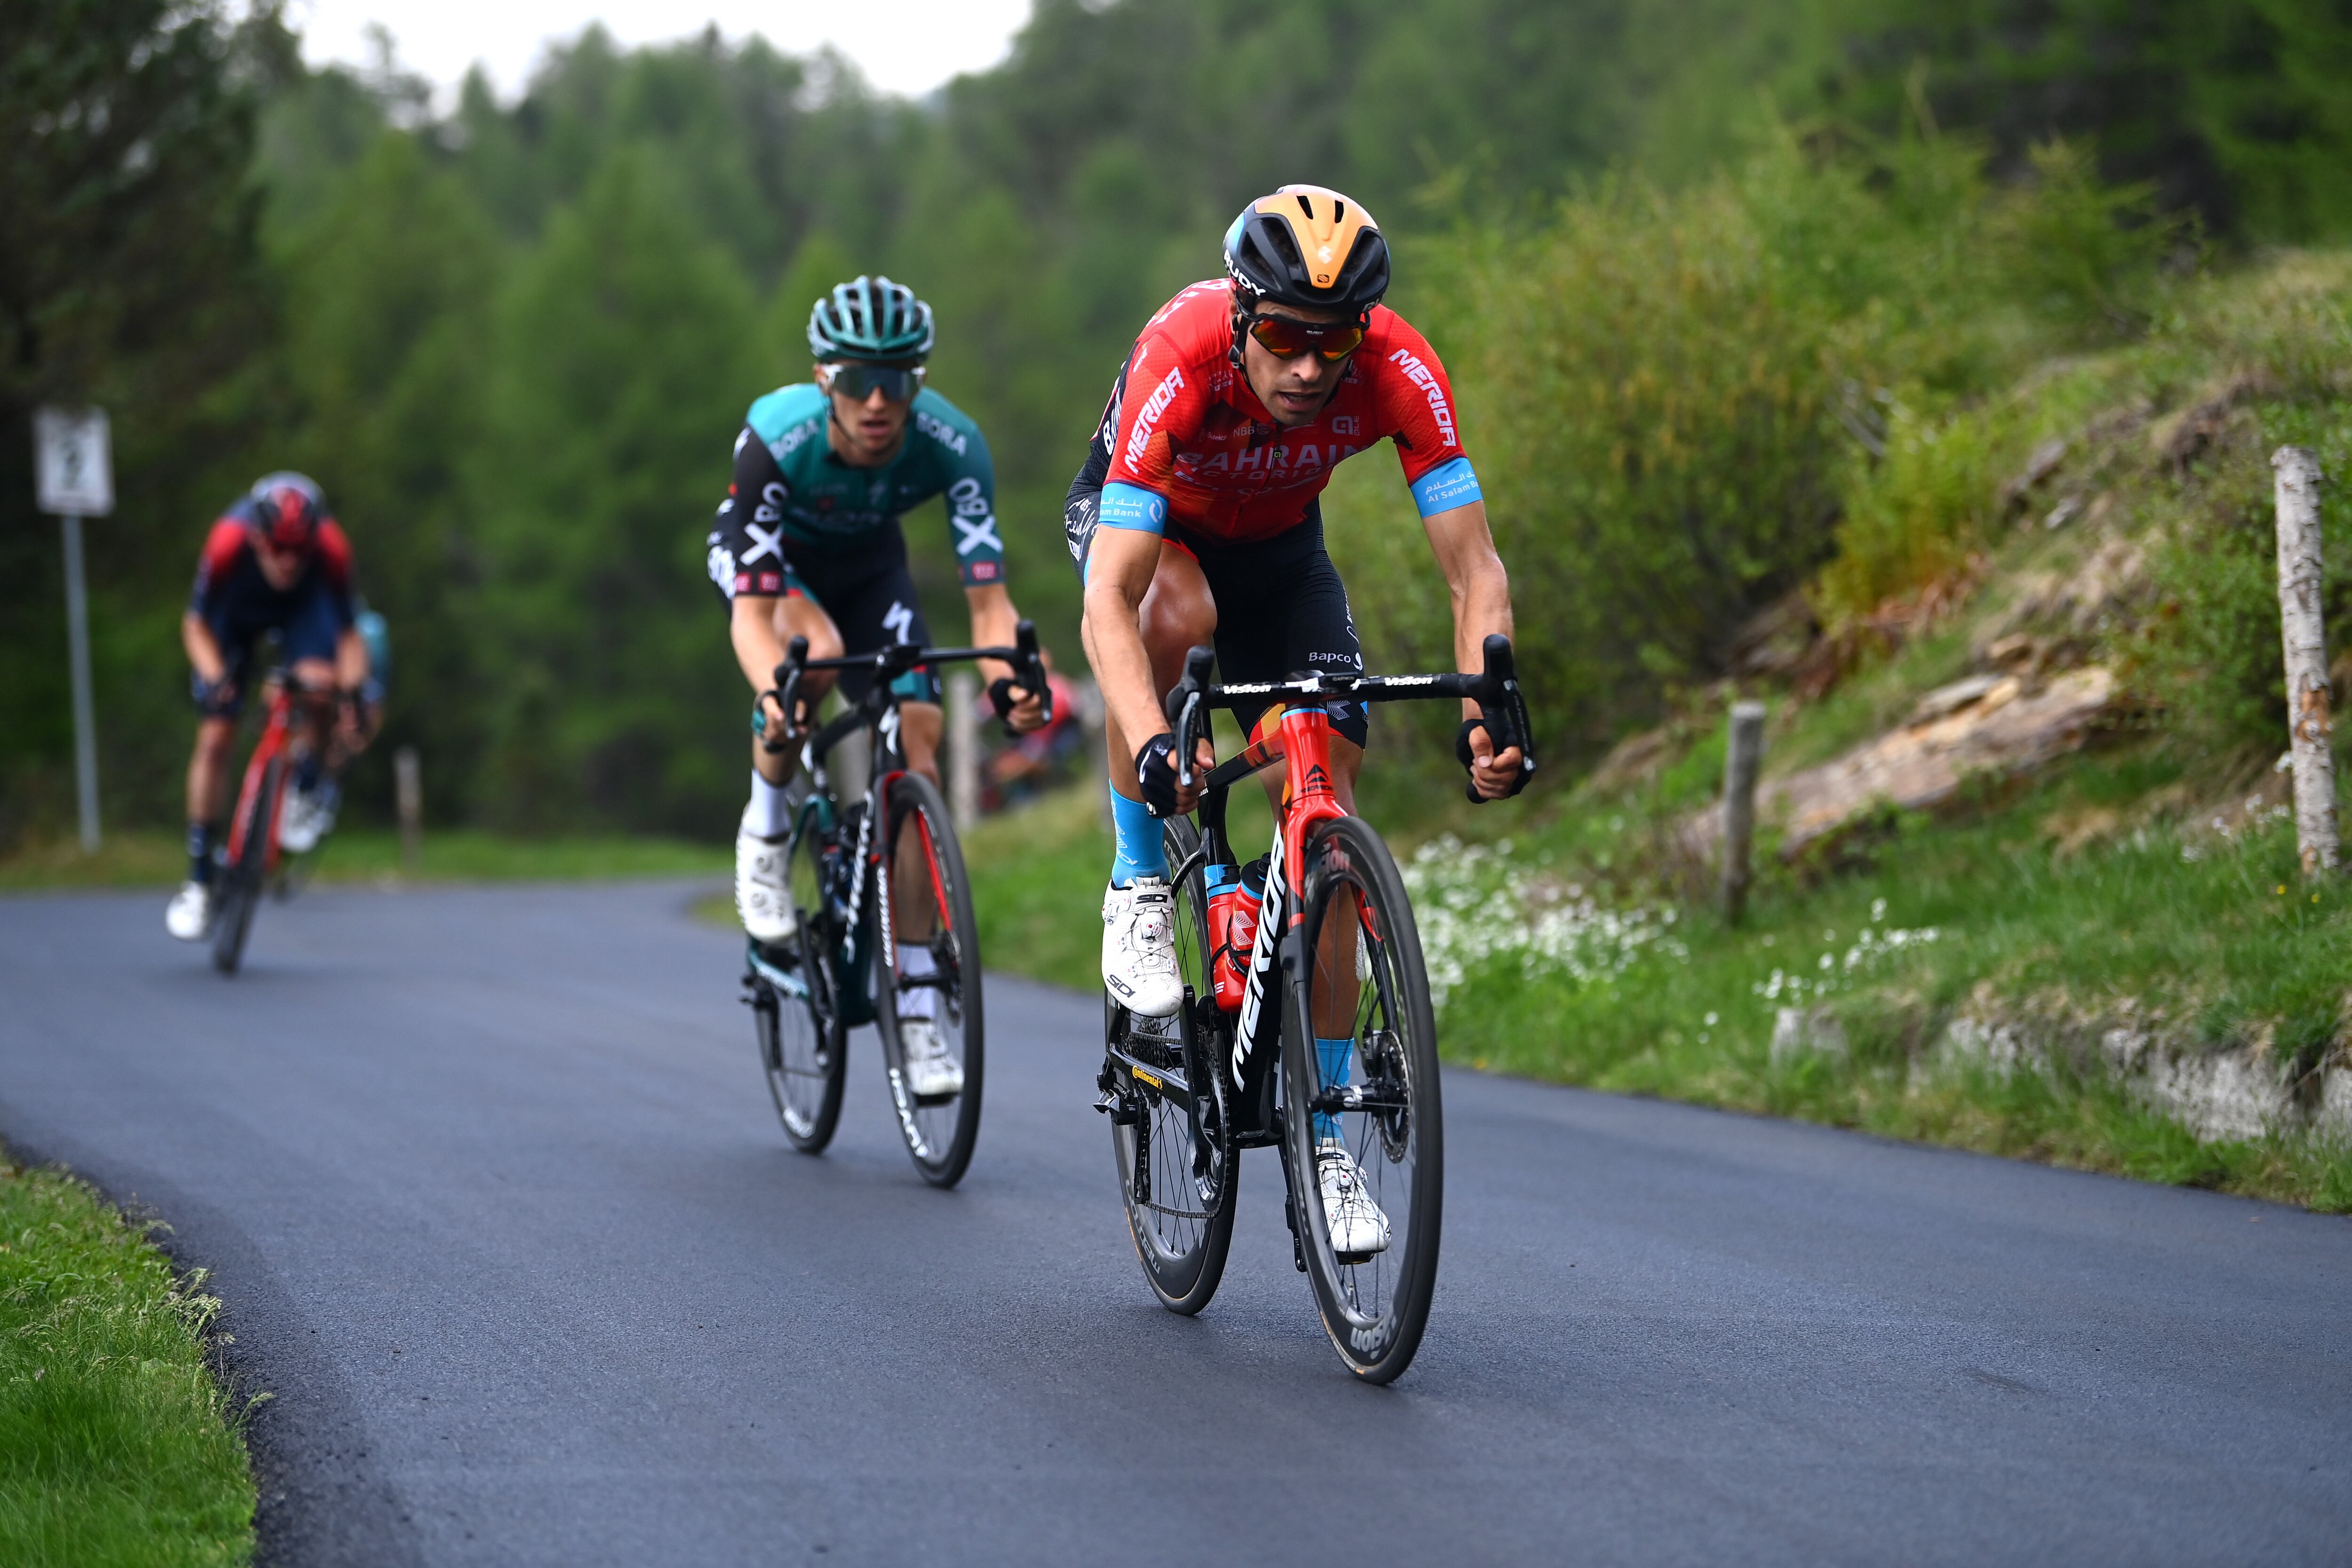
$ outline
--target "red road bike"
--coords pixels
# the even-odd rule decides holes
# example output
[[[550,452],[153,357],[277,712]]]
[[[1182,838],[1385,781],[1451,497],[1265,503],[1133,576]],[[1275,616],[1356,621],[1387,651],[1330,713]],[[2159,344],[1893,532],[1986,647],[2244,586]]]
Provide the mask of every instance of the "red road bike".
[[[267,678],[268,706],[263,730],[245,772],[222,866],[215,875],[213,943],[213,963],[223,974],[237,973],[257,906],[285,858],[278,833],[288,784],[297,758],[294,742],[302,724],[292,680],[282,670]]]
[[[1272,1145],[1281,1152],[1296,1267],[1308,1275],[1327,1336],[1349,1369],[1368,1383],[1387,1383],[1406,1370],[1424,1331],[1437,1270],[1443,1197],[1443,1133],[1435,1025],[1413,914],[1396,862],[1372,826],[1342,810],[1331,787],[1328,703],[1450,698],[1477,700],[1497,754],[1516,745],[1531,773],[1530,731],[1507,637],[1486,638],[1481,675],[1307,675],[1282,682],[1209,686],[1210,648],[1192,649],[1185,677],[1167,699],[1181,782],[1191,785],[1194,748],[1214,707],[1263,717],[1244,750],[1207,773],[1196,826],[1181,816],[1163,823],[1184,1000],[1173,1018],[1138,1017],[1106,994],[1106,1058],[1098,1082],[1133,1240],[1151,1289],[1170,1310],[1192,1314],[1206,1306],[1221,1280],[1232,1233],[1239,1151]],[[1355,1254],[1337,1250],[1320,1193],[1318,1159],[1334,1139],[1346,1148],[1389,1226],[1387,1246]],[[1224,830],[1231,786],[1280,763],[1287,772],[1269,856],[1249,868],[1237,867]]]

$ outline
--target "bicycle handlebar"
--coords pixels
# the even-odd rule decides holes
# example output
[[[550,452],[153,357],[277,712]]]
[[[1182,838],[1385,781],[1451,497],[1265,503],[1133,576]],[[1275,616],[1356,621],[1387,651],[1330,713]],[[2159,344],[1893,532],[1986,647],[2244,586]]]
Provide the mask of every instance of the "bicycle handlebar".
[[[1517,675],[1511,640],[1496,633],[1483,640],[1483,671],[1475,675],[1457,673],[1391,676],[1312,673],[1285,681],[1211,685],[1207,678],[1214,655],[1205,645],[1189,650],[1184,676],[1167,696],[1164,711],[1175,728],[1180,784],[1192,787],[1194,741],[1207,731],[1202,710],[1221,708],[1237,711],[1297,698],[1376,702],[1451,698],[1478,701],[1496,754],[1518,748],[1522,778],[1535,772],[1531,725]],[[1474,802],[1482,800],[1473,783],[1467,792]]]
[[[921,666],[992,658],[1013,666],[1015,685],[1038,696],[1045,723],[1054,721],[1053,697],[1034,622],[1024,618],[1017,621],[1013,647],[930,647],[905,642],[887,645],[873,653],[810,659],[806,637],[795,636],[788,642],[786,660],[775,667],[773,689],[787,721],[797,733],[805,728],[799,709],[803,676],[814,671],[871,669],[875,678],[866,697],[818,733],[810,743],[820,755],[888,704],[890,681]]]

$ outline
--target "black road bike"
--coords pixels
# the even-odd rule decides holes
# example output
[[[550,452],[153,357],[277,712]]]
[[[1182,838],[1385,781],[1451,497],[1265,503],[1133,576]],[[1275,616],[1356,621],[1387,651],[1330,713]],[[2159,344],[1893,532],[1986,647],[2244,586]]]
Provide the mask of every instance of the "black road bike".
[[[1106,993],[1106,1058],[1098,1082],[1132,1237],[1150,1288],[1171,1310],[1195,1314],[1214,1296],[1228,1257],[1240,1151],[1271,1145],[1280,1151],[1296,1267],[1308,1276],[1326,1334],[1349,1371],[1369,1383],[1388,1383],[1409,1366],[1424,1331],[1436,1277],[1443,1205],[1443,1127],[1434,1018],[1413,913],[1394,859],[1374,828],[1341,809],[1331,789],[1328,703],[1474,698],[1497,752],[1520,747],[1523,776],[1534,770],[1528,720],[1507,637],[1486,638],[1481,675],[1308,675],[1278,683],[1208,685],[1211,649],[1195,648],[1167,705],[1184,784],[1190,785],[1194,744],[1215,707],[1260,720],[1245,749],[1208,772],[1197,817],[1163,823],[1184,1001],[1172,1018],[1136,1016]],[[1234,921],[1236,892],[1259,867],[1237,868],[1224,828],[1230,788],[1276,763],[1287,766],[1253,935]],[[1366,1252],[1338,1250],[1321,1193],[1318,1166],[1335,1142],[1353,1159],[1360,1186],[1387,1216],[1387,1245]],[[1318,1036],[1349,1042],[1344,1055],[1318,1046]]]
[[[946,804],[934,784],[906,767],[895,680],[919,667],[991,658],[1012,664],[1016,683],[1052,702],[1033,624],[1024,620],[1012,647],[929,648],[902,642],[867,655],[810,660],[805,637],[792,638],[774,693],[799,734],[809,730],[803,680],[810,671],[863,669],[871,677],[865,695],[812,733],[802,743],[786,854],[797,928],[790,940],[772,946],[749,939],[743,984],[771,1094],[786,1137],[801,1152],[820,1153],[835,1134],[845,1082],[848,1029],[872,1022],[881,1040],[886,1076],[900,1133],[918,1171],[933,1185],[952,1186],[969,1165],[979,1125],[984,1068],[982,969],[969,879]],[[938,993],[929,1015],[963,1075],[959,1093],[917,1096],[908,1084],[900,1029],[905,997],[925,988]],[[871,783],[854,802],[836,799],[826,761],[835,748],[861,731],[871,740]],[[908,974],[904,954],[918,943],[929,952],[930,973]],[[893,880],[904,874],[919,886],[894,905]]]

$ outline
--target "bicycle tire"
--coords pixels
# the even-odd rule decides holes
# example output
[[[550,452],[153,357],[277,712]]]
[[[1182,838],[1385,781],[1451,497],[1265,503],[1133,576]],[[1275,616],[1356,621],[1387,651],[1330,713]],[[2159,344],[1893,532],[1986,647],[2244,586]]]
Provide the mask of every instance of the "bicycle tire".
[[[982,967],[975,917],[964,864],[944,798],[927,777],[908,771],[889,783],[879,855],[894,879],[898,873],[901,835],[911,826],[920,835],[921,861],[930,879],[935,928],[928,941],[938,979],[933,1017],[944,1043],[963,1067],[963,1088],[953,1096],[918,1099],[908,1088],[899,1028],[899,995],[924,986],[910,982],[890,960],[912,937],[872,943],[876,1027],[883,1047],[887,1080],[901,1138],[917,1169],[927,1182],[943,1188],[955,1186],[968,1169],[976,1140],[982,1109],[985,1057]],[[877,879],[869,917],[877,922],[893,921]]]
[[[830,956],[843,937],[828,891],[824,859],[824,838],[812,807],[805,809],[788,852],[787,888],[797,911],[794,935],[782,948],[761,948],[761,955],[801,984],[803,993],[797,997],[754,970],[753,1014],[763,1069],[782,1131],[795,1150],[812,1155],[823,1152],[836,1132],[846,1079],[845,1026],[842,1023]]]
[[[1433,1012],[1411,905],[1392,857],[1375,831],[1360,818],[1345,817],[1320,824],[1307,846],[1302,937],[1308,967],[1305,984],[1289,989],[1283,1043],[1284,1151],[1296,1229],[1326,1333],[1349,1370],[1364,1382],[1385,1384],[1409,1367],[1425,1330],[1437,1273],[1443,1204],[1443,1126]],[[1352,1084],[1370,1109],[1345,1110],[1333,1101],[1327,1135],[1336,1136],[1356,1160],[1366,1190],[1385,1214],[1391,1236],[1387,1248],[1349,1256],[1335,1252],[1318,1181],[1316,1103],[1324,1069],[1312,1028],[1318,992],[1342,985],[1320,952],[1326,923],[1336,917],[1353,922],[1356,973],[1343,984],[1353,990],[1354,1065],[1333,1087]]]
[[[1213,1300],[1226,1266],[1235,1215],[1234,1195],[1239,1163],[1228,1135],[1223,1055],[1213,1021],[1194,1005],[1172,1020],[1137,1020],[1106,995],[1107,1030],[1136,1057],[1162,1052],[1193,1091],[1194,1108],[1188,1109],[1127,1068],[1114,1068],[1126,1121],[1112,1121],[1114,1166],[1136,1251],[1148,1282],[1163,1306],[1182,1315],[1197,1314]],[[1198,868],[1175,889],[1172,912],[1179,969],[1191,999],[1213,997],[1205,875]],[[1173,817],[1162,825],[1164,852],[1171,868],[1186,863],[1199,841],[1189,820]],[[1147,1152],[1144,1184],[1136,1182],[1139,1144]],[[1162,1024],[1174,1024],[1180,1037],[1170,1041]]]
[[[234,976],[239,971],[256,909],[261,899],[268,856],[268,829],[273,818],[285,765],[282,759],[274,759],[266,765],[260,786],[247,811],[237,859],[222,869],[224,903],[215,915],[213,964],[223,975]]]

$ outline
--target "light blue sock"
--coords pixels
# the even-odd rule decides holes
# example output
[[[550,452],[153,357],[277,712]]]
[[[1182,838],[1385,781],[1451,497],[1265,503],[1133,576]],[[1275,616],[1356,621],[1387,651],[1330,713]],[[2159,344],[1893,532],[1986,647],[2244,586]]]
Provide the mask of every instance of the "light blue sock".
[[[1315,1041],[1321,1085],[1327,1089],[1343,1087],[1349,1082],[1353,1044],[1352,1038],[1318,1038]],[[1317,1140],[1339,1138],[1339,1131],[1337,1116],[1318,1113],[1313,1118]]]
[[[1139,877],[1167,878],[1168,870],[1160,820],[1152,816],[1142,801],[1130,800],[1113,790],[1111,796],[1115,830],[1115,858],[1111,879],[1113,887],[1128,887]]]

